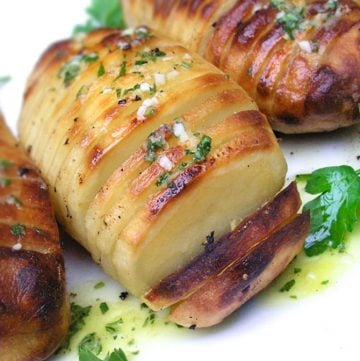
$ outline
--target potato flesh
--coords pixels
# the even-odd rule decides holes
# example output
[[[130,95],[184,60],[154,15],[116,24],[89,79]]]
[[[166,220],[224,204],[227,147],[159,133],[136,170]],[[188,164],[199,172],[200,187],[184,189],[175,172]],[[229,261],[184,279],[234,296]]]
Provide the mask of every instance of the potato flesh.
[[[164,277],[185,264],[200,252],[206,236],[214,230],[219,237],[229,229],[231,220],[239,220],[263,204],[277,192],[283,184],[286,171],[286,164],[277,142],[265,118],[258,112],[255,104],[242,89],[213,66],[175,44],[154,35],[144,39],[133,35],[129,37],[117,31],[108,30],[90,34],[85,40],[83,49],[73,42],[69,42],[66,49],[58,53],[56,46],[49,51],[54,53],[49,65],[39,64],[47,69],[44,73],[35,72],[31,79],[33,88],[26,99],[20,122],[20,134],[23,145],[32,147],[31,155],[49,183],[58,217],[72,236],[90,251],[93,257],[109,273],[133,293],[140,296]],[[158,86],[155,94],[159,102],[156,113],[137,124],[137,113],[143,101],[154,96],[144,91],[136,93],[142,98],[139,102],[127,94],[127,107],[117,103],[115,88],[130,88],[142,82],[153,82],[155,73],[166,72],[174,67],[180,73],[179,77]],[[163,148],[156,150],[158,159],[153,163],[145,160],[148,136],[165,124],[171,130],[179,116],[190,138],[182,144],[172,131]],[[69,86],[64,88],[63,80],[57,76],[60,68],[74,56],[96,51],[99,60],[83,67]],[[160,175],[166,172],[166,168],[157,169],[160,157],[172,153],[174,157],[171,171],[176,183],[176,188],[165,185],[156,185]],[[192,154],[187,154],[184,150],[196,150],[200,140],[205,134],[212,138],[211,150],[204,161],[194,163]],[[116,44],[120,41],[133,41],[135,45],[126,52],[127,73],[117,79],[125,51],[115,50],[111,53],[106,45],[113,37]],[[169,60],[160,59],[138,68],[134,65],[142,51],[166,50]],[[49,104],[42,104],[40,95],[48,82],[56,87],[53,102],[46,98]],[[90,92],[80,96],[75,95],[86,81]],[[98,78],[96,72],[102,62],[107,74]],[[39,109],[33,124],[30,109]],[[137,78],[131,70],[142,71],[143,78]],[[188,163],[183,171],[177,167],[184,161]],[[112,88],[103,94],[98,90]],[[184,61],[191,65],[179,66]],[[143,180],[148,171],[148,180]],[[192,174],[193,169],[200,172]]]

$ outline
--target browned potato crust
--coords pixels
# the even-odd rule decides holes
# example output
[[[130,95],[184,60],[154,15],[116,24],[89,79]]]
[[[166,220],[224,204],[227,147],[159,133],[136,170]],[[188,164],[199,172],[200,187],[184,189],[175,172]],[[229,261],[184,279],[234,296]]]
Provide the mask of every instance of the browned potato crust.
[[[65,289],[64,265],[63,254],[60,244],[58,231],[48,194],[46,185],[8,130],[0,113],[0,345],[1,359],[8,361],[38,361],[47,359],[55,350],[67,332],[69,321],[69,309]]]
[[[169,36],[180,41],[191,50],[196,51],[208,60],[232,76],[256,101],[261,111],[267,115],[274,129],[286,133],[299,133],[328,131],[358,123],[360,119],[360,7],[358,1],[344,0],[333,2],[326,0],[308,0],[276,1],[272,4],[283,3],[278,7],[270,4],[270,0],[208,0],[204,1],[162,0],[124,0],[125,12],[131,25],[147,24]],[[287,30],[286,18],[287,14],[301,14],[294,31]]]

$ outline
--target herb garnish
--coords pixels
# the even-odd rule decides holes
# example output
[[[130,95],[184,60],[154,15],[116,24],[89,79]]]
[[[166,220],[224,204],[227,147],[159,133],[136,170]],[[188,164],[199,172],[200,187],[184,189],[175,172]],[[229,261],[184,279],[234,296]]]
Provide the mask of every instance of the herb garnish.
[[[76,26],[73,32],[74,34],[88,32],[97,28],[103,27],[123,29],[126,27],[123,15],[123,11],[119,0],[92,0],[91,5],[86,11],[89,16],[89,18],[85,24]]]
[[[63,64],[59,72],[58,77],[64,79],[64,84],[67,88],[78,75],[81,69],[81,64],[84,63],[91,63],[96,62],[99,58],[99,57],[97,53],[93,52],[94,53],[78,55],[69,60],[67,63]]]
[[[166,183],[170,188],[170,185],[174,182],[169,182],[169,178],[171,177],[172,173],[170,172],[165,172],[157,179],[155,184],[159,187],[160,186],[164,185]]]
[[[149,52],[145,51],[141,51],[139,54],[141,57],[142,58],[147,60],[139,60],[136,62],[141,62],[146,63],[149,61],[156,62],[157,60],[157,58],[166,56],[166,53],[162,51],[158,48],[154,48],[156,49],[153,49]]]
[[[120,325],[124,323],[123,319],[121,317],[120,319],[113,322],[109,323],[105,325],[105,328],[108,333],[113,334],[118,333],[120,330]]]
[[[5,159],[1,158],[0,159],[0,170],[5,170],[9,168],[14,164],[9,161]]]
[[[94,289],[100,289],[104,287],[105,287],[105,283],[102,281],[99,282],[94,285]]]
[[[97,75],[99,76],[97,77],[100,77],[104,75],[105,73],[105,68],[103,64],[104,63],[101,63],[98,69]]]
[[[282,27],[284,31],[291,40],[294,40],[294,31],[300,28],[300,24],[304,18],[304,12],[303,8],[297,8],[293,10],[288,12],[284,12],[277,20],[277,21]]]
[[[6,187],[10,185],[11,184],[11,180],[7,178],[0,178],[0,187]]]
[[[165,144],[165,140],[163,136],[155,133],[153,131],[148,137],[146,143],[146,147],[147,153],[145,157],[144,158],[145,160],[152,163],[153,162],[157,159],[156,150],[161,149],[163,148]]]
[[[103,303],[100,303],[99,307],[102,314],[104,314],[108,312],[109,311],[109,307],[106,302],[101,302]]]
[[[194,162],[199,163],[205,160],[207,156],[211,150],[212,139],[209,136],[205,135],[204,135],[198,144],[194,153],[193,158]]]
[[[120,349],[116,349],[108,356],[107,356],[105,360],[101,360],[90,351],[85,349],[80,348],[79,351],[79,361],[127,361],[127,358],[124,352]]]
[[[338,5],[338,0],[330,0],[326,3],[325,8],[331,10],[336,10],[339,4]]]
[[[96,355],[99,355],[102,350],[102,348],[101,339],[95,334],[97,333],[93,333],[86,335],[79,344],[79,352],[80,350],[80,349],[92,352]]]
[[[10,227],[10,230],[13,235],[18,237],[22,237],[25,236],[25,226],[20,224],[15,224]]]
[[[289,281],[283,286],[281,288],[279,291],[283,293],[285,292],[289,292],[291,288],[295,285],[296,281],[293,279]]]
[[[351,232],[358,218],[358,212],[360,208],[360,170],[356,171],[350,166],[343,165],[336,167],[328,167],[317,170],[311,174],[298,176],[298,180],[303,180],[307,181],[305,191],[310,194],[318,195],[316,198],[306,204],[303,209],[305,211],[310,211],[311,221],[311,231],[305,242],[305,251],[308,256],[314,256],[323,253],[327,248],[340,249],[344,249],[344,238],[347,232]]]
[[[92,306],[83,307],[79,305],[72,302],[70,306],[71,316],[71,321],[68,333],[65,339],[57,351],[57,353],[64,353],[69,350],[72,337],[78,332],[85,326],[85,318],[89,316]]]

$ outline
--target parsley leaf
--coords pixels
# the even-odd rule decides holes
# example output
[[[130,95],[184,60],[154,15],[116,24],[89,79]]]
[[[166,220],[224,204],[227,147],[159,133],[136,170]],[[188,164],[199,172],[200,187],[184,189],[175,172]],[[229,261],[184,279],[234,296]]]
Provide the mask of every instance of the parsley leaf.
[[[209,136],[205,135],[204,135],[198,144],[196,149],[194,153],[193,160],[197,163],[199,163],[205,160],[211,150],[212,143],[212,139]]]
[[[90,351],[82,348],[80,348],[79,351],[79,361],[103,361],[96,356]],[[106,359],[106,361],[127,361],[127,358],[124,352],[120,349],[115,349]]]
[[[82,340],[79,345],[79,350],[81,349],[92,352],[96,355],[99,355],[102,350],[101,340],[100,339],[96,334],[97,333],[93,333],[86,335]]]
[[[344,165],[336,167],[328,167],[317,170],[309,175],[302,175],[297,178],[300,180],[306,180],[307,184],[305,189],[308,194],[319,195],[304,206],[303,211],[310,211],[311,221],[311,228],[310,233],[305,242],[305,251],[308,256],[314,256],[322,253],[329,248],[338,249],[344,248],[344,238],[347,232],[351,232],[359,216],[360,202],[360,170],[356,171],[349,166]]]
[[[98,28],[103,27],[124,29],[126,27],[123,14],[123,11],[119,0],[92,0],[90,7],[86,11],[89,16],[89,18],[84,25],[77,25],[73,31],[73,34],[81,33],[85,33]]]
[[[85,318],[89,316],[92,306],[83,307],[79,305],[72,302],[70,306],[71,316],[71,321],[68,333],[65,339],[56,353],[63,353],[70,349],[71,340],[74,335],[82,329],[85,325]]]

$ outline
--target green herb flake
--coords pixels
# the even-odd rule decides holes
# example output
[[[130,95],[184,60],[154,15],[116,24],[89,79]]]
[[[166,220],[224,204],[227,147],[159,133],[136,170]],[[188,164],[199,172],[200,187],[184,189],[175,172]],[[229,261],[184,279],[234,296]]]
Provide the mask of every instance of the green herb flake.
[[[250,77],[252,77],[253,73],[253,68],[251,67],[250,66],[247,70],[247,75]]]
[[[98,69],[97,75],[98,77],[102,77],[105,73],[105,68],[103,64],[104,63],[101,63]]]
[[[96,62],[99,58],[98,54],[94,51],[93,53],[78,55],[69,60],[68,62],[62,65],[58,74],[58,77],[63,79],[65,87],[68,87],[78,75],[80,73],[81,69],[81,64],[84,63],[89,63]]]
[[[155,186],[159,186],[158,187],[163,185],[168,182],[169,178],[171,177],[172,173],[168,172],[163,173],[158,179],[157,179],[155,184],[157,185]]]
[[[118,78],[121,77],[125,76],[127,72],[127,62],[125,61],[123,61],[120,67],[120,72],[119,70]]]
[[[6,84],[11,80],[11,77],[9,76],[1,76],[0,79],[0,87],[1,87]]]
[[[329,284],[329,280],[325,280],[320,283],[323,285],[325,285]]]
[[[109,311],[109,307],[107,303],[105,302],[101,302],[103,303],[100,303],[99,307],[102,314],[104,314],[108,312]]]
[[[77,99],[88,94],[90,87],[86,85],[82,85],[80,89],[78,91],[76,95],[76,99]]]
[[[192,65],[193,64],[188,63],[190,62],[185,62],[185,61],[181,63],[181,66],[186,69],[190,69]]]
[[[89,17],[85,24],[76,26],[73,32],[74,34],[81,33],[85,33],[98,28],[103,27],[120,29],[124,29],[126,27],[122,8],[121,3],[117,0],[92,0],[90,7],[86,10]]]
[[[157,60],[157,58],[166,56],[166,53],[162,51],[158,48],[155,48],[148,52],[146,51],[141,51],[139,54],[141,58],[145,59],[147,60],[142,60],[147,62],[149,62],[147,61],[156,62]]]
[[[294,274],[298,274],[302,272],[302,269],[300,268],[294,268]]]
[[[119,332],[120,330],[120,325],[122,325],[124,323],[122,318],[120,318],[120,319],[113,322],[109,323],[105,325],[105,329],[108,333],[113,334],[115,334]]]
[[[183,170],[188,166],[188,163],[184,162],[182,163],[178,166],[178,170],[182,171]]]
[[[13,163],[5,159],[1,158],[0,159],[0,170],[4,170],[8,169],[13,166]]]
[[[6,187],[10,185],[11,184],[11,180],[7,178],[0,178],[0,187]]]
[[[144,322],[143,327],[145,327],[149,325],[153,325],[155,323],[156,317],[155,313],[154,313],[151,311],[150,315],[146,318]]]
[[[105,283],[102,281],[99,282],[94,285],[94,289],[100,289],[105,287]]]
[[[92,333],[87,335],[86,335],[79,344],[78,348],[84,350],[89,351],[96,355],[98,355],[101,353],[102,349],[101,339],[95,334],[97,333]]]
[[[336,167],[328,167],[317,170],[309,175],[300,175],[298,179],[307,181],[305,191],[310,194],[319,196],[304,205],[303,212],[310,211],[310,216],[311,222],[309,235],[305,241],[305,251],[308,256],[314,256],[322,253],[329,248],[338,249],[344,249],[344,240],[347,232],[351,232],[359,217],[360,201],[360,170],[356,171],[350,166],[343,165]]]
[[[140,66],[148,63],[148,61],[146,60],[136,60],[135,63],[136,66]]]
[[[209,136],[205,135],[204,135],[198,144],[195,151],[193,155],[193,158],[194,162],[199,163],[204,161],[207,157],[211,150],[212,140]]]
[[[148,107],[144,113],[144,116],[147,118],[152,116],[156,114],[156,109],[150,107],[149,109]]]
[[[19,237],[24,237],[26,233],[26,230],[24,225],[19,224],[15,224],[10,227],[10,230],[13,235]]]
[[[121,88],[116,88],[116,95],[119,100],[121,98],[122,90]]]
[[[120,349],[116,349],[109,355],[103,360],[100,359],[90,351],[82,348],[79,348],[79,361],[128,361],[126,356],[124,352]]]
[[[57,354],[62,353],[69,351],[72,338],[76,334],[82,329],[84,328],[85,324],[85,320],[89,315],[91,311],[92,306],[83,307],[73,302],[70,305],[71,318],[71,322],[69,328],[68,334],[58,350],[57,349]]]
[[[144,158],[147,161],[151,163],[155,161],[157,158],[156,151],[163,148],[165,144],[165,140],[164,137],[153,132],[148,137],[146,141],[146,147],[147,153]]]
[[[304,18],[303,11],[303,9],[295,9],[293,10],[288,12],[284,12],[284,14],[277,19],[277,21],[282,27],[284,31],[291,40],[294,40],[295,36],[294,35],[295,30],[299,29],[300,25]]]
[[[294,279],[291,280],[284,284],[286,285],[281,287],[279,291],[283,293],[285,292],[289,292],[293,287],[295,284],[296,283]]]
[[[337,9],[339,4],[338,1],[339,0],[330,0],[326,3],[325,7],[326,9],[333,10],[333,11]]]

